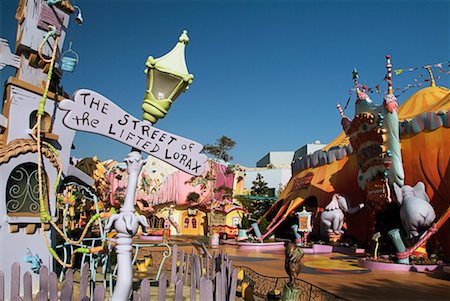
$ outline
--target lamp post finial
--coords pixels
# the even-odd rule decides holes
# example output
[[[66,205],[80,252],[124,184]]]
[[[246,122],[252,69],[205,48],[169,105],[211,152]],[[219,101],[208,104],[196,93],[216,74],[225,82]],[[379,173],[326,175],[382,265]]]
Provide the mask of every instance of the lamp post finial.
[[[186,46],[189,42],[189,38],[187,34],[187,30],[183,30],[183,31],[179,38],[179,42],[185,44]]]

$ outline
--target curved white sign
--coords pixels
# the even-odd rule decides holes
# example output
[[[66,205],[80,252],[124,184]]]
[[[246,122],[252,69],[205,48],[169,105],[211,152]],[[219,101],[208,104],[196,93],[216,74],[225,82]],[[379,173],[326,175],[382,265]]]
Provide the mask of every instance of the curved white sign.
[[[74,96],[74,100],[66,99],[62,100],[58,105],[60,109],[68,111],[63,120],[64,125],[71,129],[100,134],[118,141],[156,157],[177,168],[193,175],[201,175],[206,167],[207,156],[200,153],[204,146],[191,140],[158,129],[149,122],[140,120],[132,116],[123,110],[109,99],[98,93],[87,89],[80,89],[75,92]]]

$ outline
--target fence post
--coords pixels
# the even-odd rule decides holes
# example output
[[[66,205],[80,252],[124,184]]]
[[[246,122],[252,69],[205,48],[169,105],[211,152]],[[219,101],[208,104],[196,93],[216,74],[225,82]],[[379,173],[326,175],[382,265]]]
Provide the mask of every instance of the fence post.
[[[186,262],[184,271],[184,275],[183,284],[186,285],[187,285],[187,283],[189,275],[190,260],[190,256],[191,257],[189,253],[188,254],[187,252],[186,257],[185,263]]]
[[[158,300],[161,301],[165,301],[166,299],[167,281],[166,273],[164,272],[163,272],[160,277],[158,289]],[[175,281],[173,281],[173,282],[175,286]]]
[[[178,279],[175,285],[175,295],[174,300],[176,301],[180,301],[182,300],[183,290],[183,283],[181,279]]]
[[[46,290],[42,290],[40,291],[39,291],[37,295],[35,300],[38,301],[47,301],[48,299],[48,294]]]
[[[209,257],[207,254],[205,257],[206,273],[205,275],[207,279],[210,279],[210,270]]]
[[[74,270],[70,269],[66,271],[65,276],[65,281],[69,283],[73,286],[73,271]]]
[[[232,277],[232,274],[234,270],[233,264],[232,260],[228,260],[227,272],[228,278],[228,285],[230,285]]]
[[[11,292],[10,297],[12,300],[15,296],[19,297],[20,289],[20,264],[16,262],[14,262],[11,268]]]
[[[39,275],[39,283],[40,291],[45,291],[46,298],[48,298],[48,293],[49,285],[48,281],[49,276],[49,272],[48,268],[44,265],[40,270]]]
[[[177,252],[178,247],[176,244],[173,246],[172,255],[172,266],[170,282],[173,284],[175,284],[175,281],[177,269]]]
[[[195,259],[194,261],[196,269],[196,273],[195,282],[196,288],[199,288],[200,284],[200,278],[202,275],[202,269],[200,261],[201,261],[201,258],[198,257],[196,253],[195,255]]]
[[[180,255],[180,262],[178,270],[177,277],[177,279],[180,274],[182,280],[182,276],[184,271],[184,265],[185,255],[184,250],[181,250]]]
[[[200,272],[198,282],[198,288],[200,284],[200,277],[204,275],[203,268],[204,268],[203,261],[203,256],[202,254],[198,254],[200,255],[198,256],[200,268],[199,267]]]
[[[61,295],[60,300],[63,301],[72,301],[73,293],[73,285],[71,281],[68,281],[67,278],[65,282],[64,280],[63,286],[61,291]]]
[[[231,278],[229,291],[229,295],[227,300],[230,301],[235,301],[236,295],[237,280],[237,276],[238,270],[235,268],[234,267]]]
[[[0,272],[0,299],[3,300],[5,299],[5,295],[4,297],[5,292],[4,275],[4,274],[1,270]]]
[[[190,281],[190,300],[192,301],[196,301],[196,282],[197,274],[195,260],[194,254],[191,259],[192,263],[191,261]]]
[[[81,272],[80,285],[79,300],[82,300],[86,295],[86,293],[88,285],[89,267],[89,263],[85,262],[82,267]]]
[[[140,285],[141,291],[140,293],[141,297],[141,301],[145,301],[150,300],[150,284],[148,279],[146,278],[142,280]]]
[[[214,279],[216,270],[216,253],[214,250],[213,255],[211,261],[211,272],[210,270],[211,275],[210,275],[209,279]]]
[[[104,286],[102,285],[98,285],[95,287],[94,294],[94,301],[104,301],[105,294],[106,290]],[[149,298],[145,299],[148,300],[149,300]],[[64,301],[62,298],[61,301]]]
[[[24,275],[23,278],[24,287],[23,290],[24,294],[23,299],[25,301],[32,301],[32,277],[31,273],[27,271]],[[1,294],[0,296],[0,300],[4,300],[1,298]]]
[[[228,276],[227,263],[224,261],[223,260],[220,268],[221,272],[222,291],[223,297],[224,295],[223,300],[225,300],[225,296],[228,296]]]
[[[213,297],[213,285],[212,281],[206,278],[207,277],[202,277],[200,281],[200,301],[207,301],[214,300]]]
[[[58,278],[55,272],[51,272],[49,276],[49,281],[48,285],[49,293],[49,300],[52,301],[58,301],[58,288],[57,290],[58,282]]]
[[[222,275],[222,271],[218,271],[215,275],[215,296],[215,300],[218,301],[222,301],[223,293],[224,293],[223,290]]]

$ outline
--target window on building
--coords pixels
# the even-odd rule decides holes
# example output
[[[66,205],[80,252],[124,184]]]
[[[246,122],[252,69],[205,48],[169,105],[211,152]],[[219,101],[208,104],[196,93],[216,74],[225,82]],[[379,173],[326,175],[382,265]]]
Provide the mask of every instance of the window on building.
[[[185,229],[189,228],[189,219],[187,216],[184,221],[184,227]]]
[[[197,221],[195,217],[193,217],[192,220],[192,228],[195,229],[197,228]]]
[[[40,211],[39,192],[38,167],[36,163],[27,162],[15,167],[9,176],[6,187],[6,207],[8,215],[13,215],[38,216]],[[44,199],[47,205],[48,198],[47,193],[47,186],[48,181],[44,171],[42,171],[43,186],[42,186]]]
[[[156,228],[156,216],[153,215],[150,217],[149,224],[151,228]]]
[[[160,229],[164,227],[164,225],[165,219],[163,218],[159,218],[158,223],[158,229]]]
[[[51,117],[48,113],[44,112],[44,114],[41,118],[41,131],[45,133],[49,133],[51,129]],[[31,129],[36,125],[37,121],[37,109],[30,114],[29,122],[30,120],[30,129]]]

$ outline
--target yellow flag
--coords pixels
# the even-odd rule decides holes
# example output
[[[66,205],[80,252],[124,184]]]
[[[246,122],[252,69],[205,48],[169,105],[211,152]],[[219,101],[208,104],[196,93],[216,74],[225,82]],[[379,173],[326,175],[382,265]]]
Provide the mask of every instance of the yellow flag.
[[[393,70],[396,76],[397,75],[401,75],[399,74],[403,73],[403,69],[395,69],[397,70]]]

